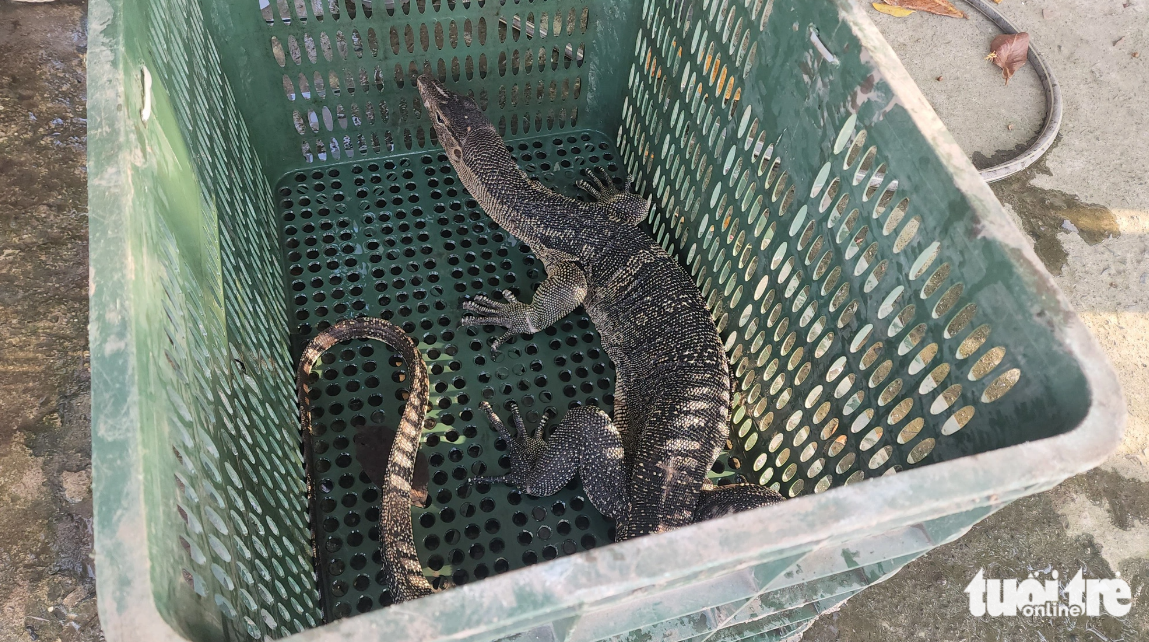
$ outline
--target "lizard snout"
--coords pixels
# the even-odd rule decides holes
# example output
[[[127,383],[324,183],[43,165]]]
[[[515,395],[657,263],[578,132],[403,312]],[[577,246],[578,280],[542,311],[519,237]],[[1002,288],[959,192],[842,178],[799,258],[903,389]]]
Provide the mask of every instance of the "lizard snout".
[[[424,102],[444,100],[449,96],[448,92],[439,81],[427,74],[421,74],[416,78],[416,83]]]

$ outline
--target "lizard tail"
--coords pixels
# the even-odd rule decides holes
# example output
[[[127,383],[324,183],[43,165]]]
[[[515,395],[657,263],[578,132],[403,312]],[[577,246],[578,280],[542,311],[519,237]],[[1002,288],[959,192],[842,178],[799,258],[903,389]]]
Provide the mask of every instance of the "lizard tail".
[[[383,565],[393,601],[397,603],[425,596],[434,590],[423,574],[415,546],[410,507],[411,488],[415,462],[429,397],[429,377],[422,356],[404,331],[383,319],[363,317],[339,322],[317,335],[303,351],[297,371],[297,388],[303,434],[309,435],[312,428],[309,401],[308,378],[315,362],[321,354],[339,342],[351,339],[367,338],[381,341],[399,352],[407,366],[410,379],[410,394],[402,414],[386,468],[386,483],[376,479],[382,492],[380,523]]]

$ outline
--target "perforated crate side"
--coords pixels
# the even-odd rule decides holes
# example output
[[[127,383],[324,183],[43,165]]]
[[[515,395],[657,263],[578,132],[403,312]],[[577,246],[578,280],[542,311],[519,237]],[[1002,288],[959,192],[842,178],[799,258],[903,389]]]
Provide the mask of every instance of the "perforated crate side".
[[[614,103],[625,82],[618,63],[628,58],[636,24],[635,7],[596,0],[547,0],[543,2],[484,0],[423,0],[388,2],[353,0],[284,0],[260,3],[255,0],[239,3],[207,2],[211,28],[221,39],[244,41],[244,47],[229,47],[222,63],[232,79],[238,108],[260,142],[257,149],[271,182],[297,168],[365,158],[386,158],[411,152],[439,150],[412,79],[415,73],[429,72],[449,82],[455,90],[473,93],[499,131],[508,138],[586,130],[613,132],[620,122],[617,105],[602,110],[601,105]]]
[[[921,162],[930,145],[869,66],[851,50],[853,34],[841,27],[835,5],[821,2],[768,5],[759,12],[738,3],[690,3],[646,1],[619,143],[625,162],[662,206],[652,217],[654,236],[696,278],[719,326],[739,382],[734,415],[736,468],[789,497],[1057,434],[1077,425],[1089,405],[1084,380],[1050,326],[1033,320],[1035,297],[1011,264],[1010,251],[968,207],[968,199],[938,165]],[[762,38],[756,27],[772,8]]]
[[[93,347],[93,467],[101,620],[110,639],[165,639],[177,633],[192,639],[245,638],[290,634],[318,624],[320,618],[310,559],[311,551],[290,374],[292,368],[275,240],[271,194],[219,62],[219,49],[207,31],[198,2],[92,3],[90,19],[90,59],[91,343]]]

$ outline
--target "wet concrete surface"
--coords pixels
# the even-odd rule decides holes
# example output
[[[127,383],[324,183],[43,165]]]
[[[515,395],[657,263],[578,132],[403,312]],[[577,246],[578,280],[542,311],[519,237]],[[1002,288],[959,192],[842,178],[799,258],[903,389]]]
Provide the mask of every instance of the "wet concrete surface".
[[[1064,642],[1149,640],[1149,340],[1149,180],[1145,179],[1147,112],[1133,108],[1132,97],[1149,95],[1147,0],[1121,2],[1006,0],[1001,9],[1029,28],[1050,57],[1066,91],[1066,125],[1057,146],[1037,167],[994,188],[1114,362],[1129,398],[1130,422],[1125,445],[1104,467],[1073,479],[1047,493],[1020,500],[974,527],[968,535],[931,553],[820,619],[804,636],[808,642],[862,642],[890,640]],[[84,132],[84,5],[76,3],[14,4],[0,0],[0,323],[0,640],[100,640],[92,568],[87,323],[87,239]],[[874,17],[957,139],[980,165],[1012,155],[1040,127],[1041,93],[1035,77],[1022,71],[1007,88],[982,59],[993,30],[978,20],[952,22],[918,13],[909,19]],[[989,577],[1024,578],[1031,571],[1085,569],[1091,577],[1110,577],[1120,571],[1135,592],[1133,610],[1124,618],[973,618],[962,590],[980,567]]]
[[[1110,209],[1100,205],[1083,202],[1073,194],[1061,190],[1036,187],[1032,181],[1038,175],[1052,175],[1043,159],[1027,170],[1000,182],[994,187],[999,199],[1013,209],[1021,223],[1021,228],[1033,239],[1035,251],[1053,275],[1060,277],[1069,257],[1060,237],[1067,233],[1076,233],[1089,245],[1095,245],[1107,239],[1120,236],[1120,229],[1116,217]],[[1012,157],[1017,150],[1007,150],[1006,156]]]
[[[1117,542],[1100,540],[1109,533],[1123,540],[1144,540],[1144,529],[1149,523],[1148,488],[1109,471],[1097,470],[1071,479],[1049,492],[1019,500],[977,525],[956,542],[935,549],[887,581],[866,589],[835,612],[824,615],[802,638],[804,642],[892,642],[898,640],[924,640],[932,642],[1076,642],[1116,641],[1133,642],[1149,639],[1149,608],[1145,608],[1149,586],[1149,561],[1144,548],[1131,557],[1112,556]],[[1024,580],[1033,572],[1041,579],[1049,579],[1048,571],[1059,570],[1063,583],[1082,568],[1088,578],[1111,578],[1119,568],[1137,599],[1126,617],[972,617],[964,589],[980,568],[985,570],[985,578]],[[1084,531],[1071,529],[1075,515],[1065,515],[1066,507],[1081,511],[1080,500],[1100,515],[1098,521]]]

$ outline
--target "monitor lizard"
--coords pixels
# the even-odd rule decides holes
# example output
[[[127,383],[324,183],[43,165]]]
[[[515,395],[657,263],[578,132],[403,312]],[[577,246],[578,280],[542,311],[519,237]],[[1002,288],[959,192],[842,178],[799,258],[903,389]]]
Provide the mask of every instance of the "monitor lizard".
[[[511,471],[505,476],[472,479],[472,483],[508,483],[533,496],[548,496],[563,488],[578,473],[591,504],[616,523],[616,542],[782,501],[781,494],[756,484],[713,485],[705,478],[728,438],[732,384],[729,365],[716,328],[697,287],[667,253],[638,228],[650,203],[592,173],[577,185],[593,198],[589,203],[565,197],[527,178],[509,154],[501,138],[473,99],[449,91],[426,74],[417,82],[438,138],[465,188],[499,225],[532,248],[548,273],[527,304],[505,289],[503,303],[481,295],[464,302],[463,326],[494,325],[508,330],[491,344],[493,351],[517,334],[542,331],[582,305],[587,311],[617,372],[613,418],[595,406],[572,407],[547,438],[541,425],[529,434],[516,406],[511,408],[513,434],[485,400],[480,407],[507,444]],[[428,595],[435,590],[424,575],[415,546],[410,507],[420,493],[413,486],[421,430],[425,423],[430,385],[426,365],[411,339],[399,328],[380,318],[362,317],[340,321],[317,335],[303,350],[296,375],[303,434],[310,434],[309,374],[320,355],[339,342],[360,338],[380,340],[399,352],[409,369],[411,386],[382,477],[380,522],[383,570],[394,604]]]
[[[480,295],[464,302],[464,326],[500,326],[507,330],[491,344],[494,350],[517,334],[540,332],[583,305],[617,371],[613,418],[591,404],[572,408],[548,436],[527,433],[517,408],[510,409],[514,435],[486,401],[480,406],[507,443],[511,466],[508,475],[472,480],[508,483],[531,495],[544,496],[558,492],[578,472],[589,500],[605,515],[616,521],[616,541],[666,531],[693,522],[781,501],[780,494],[756,484],[710,485],[705,478],[728,439],[732,384],[728,359],[711,315],[696,285],[669,255],[638,227],[649,209],[648,201],[591,172],[577,185],[592,198],[588,203],[561,195],[528,178],[509,153],[501,137],[474,99],[449,90],[425,73],[416,82],[437,138],[464,187],[497,224],[533,250],[548,274],[528,304],[504,289],[501,301]]]

